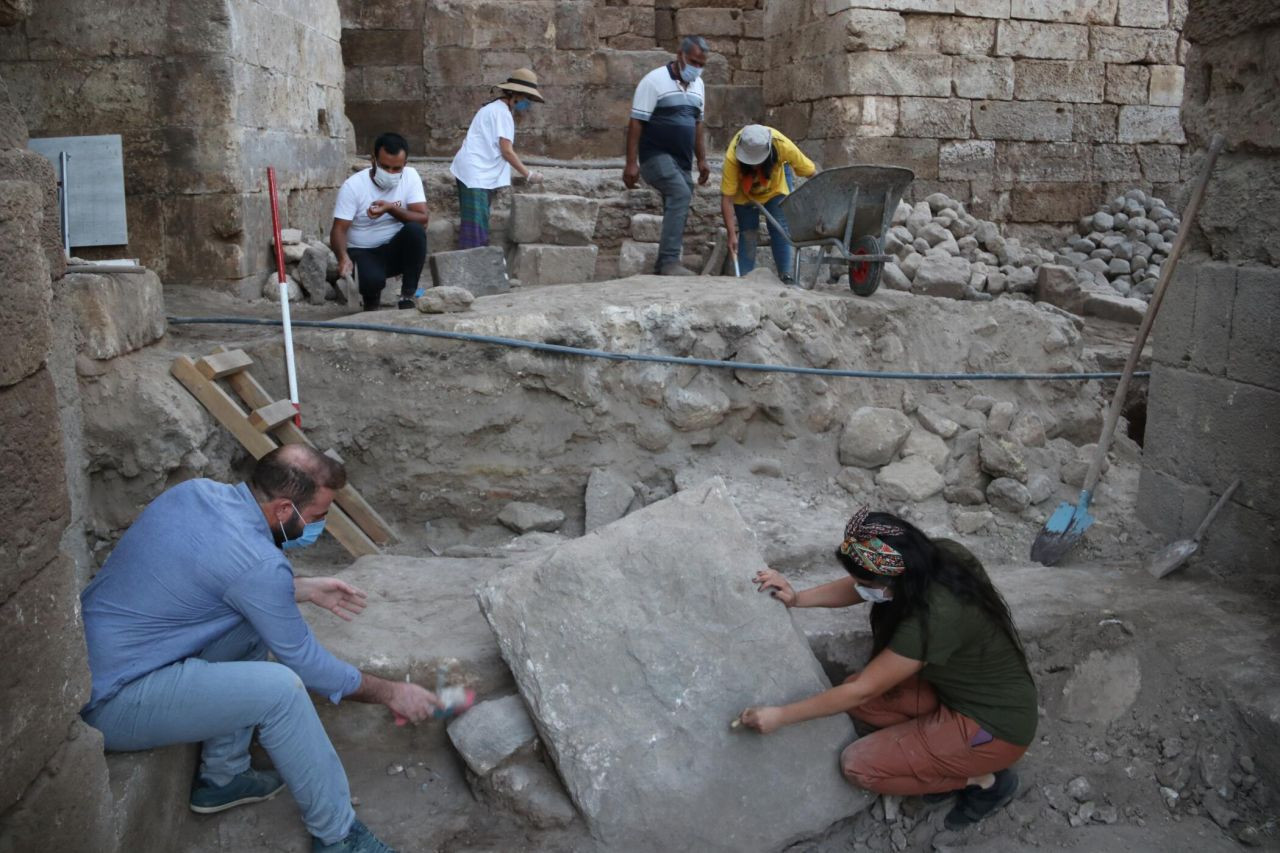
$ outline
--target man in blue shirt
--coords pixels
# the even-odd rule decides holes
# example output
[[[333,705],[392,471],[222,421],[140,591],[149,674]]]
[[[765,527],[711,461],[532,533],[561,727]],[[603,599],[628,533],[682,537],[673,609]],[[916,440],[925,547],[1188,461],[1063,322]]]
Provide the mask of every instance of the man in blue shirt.
[[[693,183],[690,173],[696,154],[700,185],[709,181],[710,169],[706,159],[702,129],[705,112],[705,88],[700,76],[708,55],[708,43],[700,36],[688,36],[683,41],[675,60],[646,74],[636,87],[628,126],[626,160],[622,179],[628,188],[636,187],[641,176],[663,196],[664,210],[656,272],[661,275],[694,275],[681,262],[684,228],[693,192]]]
[[[322,726],[307,690],[321,693],[337,704],[342,698],[386,705],[397,717],[418,723],[438,708],[437,696],[417,685],[378,678],[336,658],[320,645],[299,611],[298,602],[311,602],[347,619],[364,609],[365,593],[335,578],[295,578],[282,549],[311,543],[319,534],[336,491],[346,484],[342,465],[307,445],[285,445],[259,459],[249,483],[234,486],[203,479],[184,482],[155,498],[127,531],[81,598],[93,692],[81,716],[102,732],[108,750],[132,751],[185,742],[202,742],[201,766],[190,804],[194,812],[209,813],[271,798],[287,785],[298,802],[316,852],[391,853],[354,817],[345,771]],[[255,728],[277,771],[250,770],[248,748]]]

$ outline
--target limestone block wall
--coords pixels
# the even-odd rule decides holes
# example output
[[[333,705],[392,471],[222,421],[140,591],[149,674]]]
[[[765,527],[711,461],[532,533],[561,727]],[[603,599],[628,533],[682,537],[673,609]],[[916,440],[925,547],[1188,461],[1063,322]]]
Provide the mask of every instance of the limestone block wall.
[[[1185,16],[1185,0],[769,0],[764,11],[769,58],[763,85],[768,121],[804,145],[823,166],[860,162],[906,165],[916,171],[915,198],[940,190],[969,203],[976,214],[998,221],[1049,223],[1073,221],[1124,189],[1140,187],[1171,196],[1182,177],[1183,132],[1178,117],[1184,84],[1180,30]]]
[[[342,47],[346,73],[346,105],[362,153],[380,132],[393,129],[405,134],[416,154],[451,157],[462,141],[473,114],[492,96],[490,88],[518,67],[532,67],[548,100],[518,126],[516,145],[521,153],[568,159],[618,157],[624,153],[624,134],[635,84],[649,70],[669,60],[680,36],[704,34],[714,50],[704,77],[708,93],[708,126],[712,148],[722,147],[738,127],[763,115],[760,85],[764,62],[761,0],[657,0],[524,0],[342,0]]]
[[[1237,476],[1243,483],[1204,540],[1204,554],[1234,574],[1271,572],[1280,553],[1280,345],[1280,253],[1275,249],[1273,209],[1280,200],[1280,63],[1280,7],[1268,0],[1192,0],[1186,25],[1188,85],[1181,110],[1191,153],[1188,168],[1193,170],[1214,132],[1224,133],[1226,141],[1198,219],[1199,253],[1182,265],[1158,320],[1139,499],[1140,519],[1170,539],[1190,536],[1218,495]]]
[[[142,4],[102,4],[76,0],[49,0],[27,21],[0,33],[0,71],[8,79],[14,102],[34,136],[122,134],[130,245],[81,251],[82,256],[136,256],[170,282],[202,282],[252,291],[270,267],[269,207],[265,194],[267,165],[277,166],[286,222],[312,232],[329,216],[333,190],[344,175],[348,128],[345,117],[337,3],[302,0],[147,0]]]

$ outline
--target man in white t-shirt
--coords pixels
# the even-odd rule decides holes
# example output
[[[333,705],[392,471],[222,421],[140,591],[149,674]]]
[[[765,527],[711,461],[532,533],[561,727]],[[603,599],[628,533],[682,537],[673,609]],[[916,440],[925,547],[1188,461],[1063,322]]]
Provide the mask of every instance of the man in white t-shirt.
[[[663,196],[663,218],[656,271],[660,275],[694,275],[681,262],[684,229],[694,189],[690,173],[696,156],[700,184],[706,185],[711,172],[706,158],[702,128],[705,115],[705,89],[700,76],[709,54],[708,42],[700,36],[686,36],[674,61],[649,72],[636,87],[627,134],[626,161],[623,176],[625,187],[634,188],[641,177]]]
[[[356,268],[364,310],[378,310],[387,277],[402,275],[399,309],[412,308],[427,253],[426,227],[429,217],[422,181],[417,171],[407,166],[408,148],[406,140],[397,133],[384,133],[375,140],[371,167],[348,177],[338,192],[329,244],[339,260],[339,275],[348,275]]]

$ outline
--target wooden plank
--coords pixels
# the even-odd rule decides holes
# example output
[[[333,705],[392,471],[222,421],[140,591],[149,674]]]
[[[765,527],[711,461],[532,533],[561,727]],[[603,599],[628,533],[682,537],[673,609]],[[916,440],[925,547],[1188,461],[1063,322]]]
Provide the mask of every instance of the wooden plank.
[[[386,545],[400,541],[393,529],[354,487],[349,483],[336,493],[335,500],[352,518],[371,540],[379,545]],[[246,404],[255,408],[265,407],[273,402],[273,398],[247,370],[227,376],[227,381]],[[300,443],[314,446],[304,432],[293,423],[291,418],[280,425],[272,432],[282,443]],[[336,455],[331,450],[328,455]]]
[[[249,415],[250,422],[254,428],[263,433],[270,432],[285,423],[293,420],[297,412],[291,401],[286,399],[277,401],[256,409]]]
[[[250,423],[246,412],[222,387],[204,377],[190,358],[179,355],[171,365],[171,372],[254,457],[259,459],[279,445],[269,436],[256,430]],[[351,517],[337,507],[331,507],[326,522],[326,529],[355,557],[379,552],[378,547]]]
[[[202,358],[196,361],[197,368],[204,377],[211,380],[222,378],[245,371],[253,365],[253,359],[241,350],[223,350],[216,353]]]

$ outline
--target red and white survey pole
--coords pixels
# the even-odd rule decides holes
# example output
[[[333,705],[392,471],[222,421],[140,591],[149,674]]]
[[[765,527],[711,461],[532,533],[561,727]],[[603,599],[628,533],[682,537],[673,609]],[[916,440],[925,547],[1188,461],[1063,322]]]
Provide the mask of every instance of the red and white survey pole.
[[[298,395],[287,281],[282,242],[281,228],[278,208],[275,172],[273,167],[268,167],[267,171],[272,219],[274,241],[284,337],[287,376],[290,400],[298,413],[294,418],[295,425],[301,427],[300,404]]]

